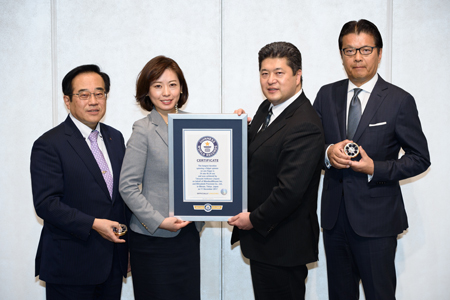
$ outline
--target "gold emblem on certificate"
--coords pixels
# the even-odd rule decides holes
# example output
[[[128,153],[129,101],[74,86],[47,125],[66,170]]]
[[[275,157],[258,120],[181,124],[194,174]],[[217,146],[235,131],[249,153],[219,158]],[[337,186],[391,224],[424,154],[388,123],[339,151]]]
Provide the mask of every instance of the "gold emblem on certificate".
[[[207,203],[203,205],[194,205],[194,210],[204,210],[206,212],[210,212],[214,210],[221,210],[223,209],[223,205],[212,205],[209,203]]]
[[[114,233],[118,236],[122,236],[126,234],[127,230],[127,226],[123,224],[119,224],[119,228],[114,227],[113,229]]]
[[[359,153],[359,147],[356,143],[352,142],[350,142],[344,146],[344,151],[346,154],[348,156],[352,158],[356,157]]]

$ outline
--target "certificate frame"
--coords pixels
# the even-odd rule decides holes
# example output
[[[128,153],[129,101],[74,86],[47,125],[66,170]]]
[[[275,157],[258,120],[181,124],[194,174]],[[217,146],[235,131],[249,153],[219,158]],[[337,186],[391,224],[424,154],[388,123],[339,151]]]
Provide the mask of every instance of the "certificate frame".
[[[187,221],[226,221],[231,217],[247,210],[247,115],[225,114],[189,114],[168,114],[169,170],[169,216],[178,218]]]

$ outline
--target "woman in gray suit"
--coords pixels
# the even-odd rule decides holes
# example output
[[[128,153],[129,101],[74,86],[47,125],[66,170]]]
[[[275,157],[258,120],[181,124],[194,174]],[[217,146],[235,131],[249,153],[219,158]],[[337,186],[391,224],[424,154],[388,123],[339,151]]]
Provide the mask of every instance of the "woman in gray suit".
[[[184,105],[188,97],[188,89],[183,73],[175,61],[163,56],[158,56],[149,61],[138,76],[136,90],[136,100],[142,108],[150,112],[146,117],[135,122],[132,134],[128,142],[120,178],[120,193],[133,214],[130,224],[130,258],[135,299],[200,299],[200,269],[199,232],[203,224],[199,222],[192,223],[169,216],[168,124],[168,113],[179,113],[178,108]]]

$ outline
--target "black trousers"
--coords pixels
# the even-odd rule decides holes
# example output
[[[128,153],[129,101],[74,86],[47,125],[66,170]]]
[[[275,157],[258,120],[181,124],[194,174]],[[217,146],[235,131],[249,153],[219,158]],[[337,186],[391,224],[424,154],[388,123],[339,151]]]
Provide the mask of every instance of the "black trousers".
[[[130,233],[130,257],[132,278],[135,300],[157,300],[168,299],[200,300],[200,241],[199,234],[193,222],[180,231],[176,237],[171,238],[153,237],[136,233],[132,231]]]
[[[305,265],[290,267],[283,267],[270,265],[252,260],[250,260],[251,273],[252,277],[253,288],[255,296],[255,300],[276,300],[280,299],[287,300],[297,300],[305,298],[305,280],[309,271]]]
[[[326,253],[327,269],[329,300],[355,300],[359,299],[359,283],[361,279],[366,300],[395,300],[396,278],[395,265],[394,263],[397,244],[397,236],[393,236],[376,238],[358,236],[349,223],[344,202],[342,198],[337,222],[333,229],[323,231],[324,244]]]
[[[88,300],[120,300],[123,280],[122,272],[121,272],[119,260],[117,258],[117,249],[115,246],[114,251],[113,262],[110,274],[106,281],[100,284],[94,285],[70,285],[46,283],[46,299],[49,300],[81,300],[79,299]]]

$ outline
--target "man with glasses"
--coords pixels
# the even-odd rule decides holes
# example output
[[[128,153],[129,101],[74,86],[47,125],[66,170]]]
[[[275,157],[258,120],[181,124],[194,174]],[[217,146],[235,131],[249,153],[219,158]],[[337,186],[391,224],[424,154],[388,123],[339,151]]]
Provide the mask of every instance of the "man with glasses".
[[[128,249],[125,236],[120,238],[117,230],[122,229],[128,222],[130,214],[118,191],[119,176],[125,149],[123,135],[118,131],[100,122],[106,111],[106,103],[110,85],[109,77],[95,65],[83,65],[72,70],[63,78],[62,85],[65,104],[70,113],[66,120],[37,139],[33,146],[31,157],[31,175],[34,205],[38,216],[42,218],[44,223],[36,257],[36,273],[46,284],[47,299],[120,299],[123,278],[127,273]]]
[[[408,93],[382,79],[377,73],[378,66],[381,60],[383,47],[381,35],[374,24],[366,20],[347,22],[342,28],[339,38],[339,48],[342,60],[348,79],[329,84],[321,88],[314,103],[314,107],[321,118],[325,134],[325,174],[322,196],[321,219],[327,263],[329,300],[341,299],[346,300],[359,298],[359,282],[361,279],[366,300],[379,299],[387,300],[395,299],[396,278],[394,262],[398,235],[408,228],[408,224],[399,181],[422,173],[429,167],[430,163],[427,141],[422,130],[414,98]],[[404,155],[399,158],[399,152],[402,147]]]

